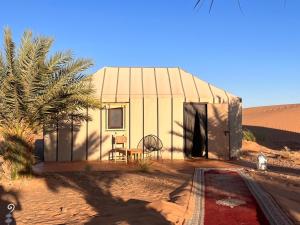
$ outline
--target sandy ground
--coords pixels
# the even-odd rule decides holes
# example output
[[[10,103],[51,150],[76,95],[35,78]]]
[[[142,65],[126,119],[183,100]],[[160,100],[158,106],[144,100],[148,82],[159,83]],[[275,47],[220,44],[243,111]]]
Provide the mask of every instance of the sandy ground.
[[[244,154],[239,161],[225,161],[207,160],[153,162],[150,166],[150,172],[144,173],[135,165],[130,165],[127,169],[121,164],[78,163],[72,164],[42,164],[37,167],[41,175],[35,177],[13,181],[0,180],[0,218],[4,218],[5,208],[12,201],[17,207],[13,215],[18,224],[123,224],[140,225],[147,224],[180,224],[191,215],[193,207],[190,191],[194,167],[219,168],[230,168],[243,166],[249,174],[255,178],[276,200],[282,207],[296,222],[300,223],[300,185],[300,179],[297,164],[289,167],[280,167],[276,164],[267,172],[261,172],[254,170],[255,166],[252,155]],[[257,155],[259,146],[255,143],[243,143],[247,148],[246,152]],[[71,172],[74,167],[83,169]],[[51,173],[45,173],[48,169]],[[58,172],[62,167],[63,171]]]
[[[243,150],[241,153],[241,157],[240,162],[244,163],[246,168],[248,167],[247,173],[256,179],[256,181],[268,192],[272,195],[274,199],[278,202],[282,209],[286,211],[295,222],[296,224],[300,224],[300,152],[296,152],[283,150],[281,151],[269,149],[256,143],[247,141],[243,141]],[[268,170],[265,172],[255,170],[255,164],[257,156],[262,152],[268,159]]]
[[[132,170],[119,172],[115,171],[111,172],[106,171],[90,172],[65,172],[45,174],[41,177],[37,177],[8,182],[0,181],[1,214],[0,218],[4,218],[3,210],[10,201],[17,205],[14,216],[18,224],[171,224],[182,223],[182,219],[186,210],[189,197],[190,184],[192,173],[181,173],[177,171],[165,173],[159,170],[154,170],[147,173]]]
[[[189,216],[193,208],[190,190],[194,167],[225,168],[244,167],[249,175],[253,176],[290,216],[296,224],[300,224],[300,152],[298,148],[300,125],[299,119],[300,111],[300,105],[288,105],[286,106],[263,107],[247,109],[243,112],[243,125],[255,127],[263,137],[257,143],[244,141],[240,159],[236,161],[194,160],[188,161],[173,161],[153,162],[150,167],[150,172],[143,173],[137,165],[109,164],[94,162],[39,164],[36,168],[37,176],[31,178],[14,181],[8,181],[1,177],[0,182],[0,225],[7,211],[6,207],[11,201],[17,205],[13,215],[18,224],[120,224],[124,225],[163,224],[181,224],[185,218]],[[268,172],[261,172],[254,169],[257,156],[261,152],[268,157]],[[283,146],[287,146],[291,150],[283,150]]]
[[[256,159],[258,154],[262,153],[268,157],[268,172],[260,172],[249,168],[249,174],[255,178],[274,198],[290,216],[294,219],[296,224],[300,224],[300,116],[300,104],[291,104],[289,105],[283,105],[258,107],[243,109],[243,127],[252,131],[256,137],[258,143],[243,141],[243,150],[241,153],[241,161],[250,168],[255,166]]]

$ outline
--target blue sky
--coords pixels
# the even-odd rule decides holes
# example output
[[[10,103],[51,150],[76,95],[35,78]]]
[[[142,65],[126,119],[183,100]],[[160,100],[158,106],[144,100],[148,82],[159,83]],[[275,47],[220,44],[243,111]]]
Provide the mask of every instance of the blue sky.
[[[0,25],[1,29],[8,25],[12,30],[15,40],[19,40],[24,30],[29,29],[33,30],[35,34],[47,35],[55,38],[54,51],[72,49],[75,56],[92,58],[96,64],[90,71],[95,71],[105,66],[179,66],[209,82],[242,97],[245,107],[264,105],[291,103],[300,103],[300,0],[287,0],[284,7],[284,0],[240,0],[244,14],[240,12],[236,0],[216,0],[211,13],[208,12],[209,4],[207,0],[199,10],[193,10],[195,0],[110,0],[94,1],[88,0],[82,1],[54,0],[32,1],[6,1],[1,2]]]

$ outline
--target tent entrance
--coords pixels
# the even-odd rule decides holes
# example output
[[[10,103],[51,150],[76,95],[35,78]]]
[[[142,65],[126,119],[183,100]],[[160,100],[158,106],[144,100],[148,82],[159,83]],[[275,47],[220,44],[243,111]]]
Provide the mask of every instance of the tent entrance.
[[[207,141],[207,105],[199,103],[184,103],[184,110],[183,114],[184,118],[184,122],[183,126],[184,130],[184,149],[186,157],[203,157],[207,158],[208,154]]]

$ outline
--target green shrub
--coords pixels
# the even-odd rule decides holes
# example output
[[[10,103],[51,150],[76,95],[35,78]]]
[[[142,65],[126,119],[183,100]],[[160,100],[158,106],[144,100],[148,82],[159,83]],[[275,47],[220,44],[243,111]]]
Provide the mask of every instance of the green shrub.
[[[256,141],[256,137],[255,136],[250,130],[246,129],[244,130],[243,131],[243,140],[255,142]]]

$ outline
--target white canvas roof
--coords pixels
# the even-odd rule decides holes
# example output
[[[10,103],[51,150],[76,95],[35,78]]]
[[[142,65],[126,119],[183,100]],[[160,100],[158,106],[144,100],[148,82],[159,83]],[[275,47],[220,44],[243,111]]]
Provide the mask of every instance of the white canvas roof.
[[[180,68],[171,68],[127,67],[104,67],[92,76],[94,88],[96,89],[96,96],[100,98],[102,102],[128,102],[130,98],[181,98],[188,102],[226,103],[231,100],[237,98],[237,97],[204,81]]]

